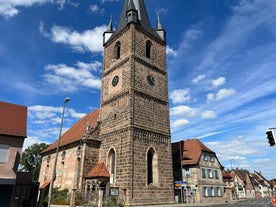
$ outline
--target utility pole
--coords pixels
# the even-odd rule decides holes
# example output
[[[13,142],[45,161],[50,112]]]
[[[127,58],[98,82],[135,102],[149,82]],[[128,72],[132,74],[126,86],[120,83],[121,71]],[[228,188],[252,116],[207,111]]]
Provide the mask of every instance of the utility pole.
[[[62,116],[60,126],[59,136],[58,139],[58,144],[56,150],[56,158],[55,156],[53,171],[51,179],[50,188],[48,196],[48,207],[50,207],[52,193],[53,189],[54,181],[56,177],[56,171],[58,155],[60,144],[61,135],[62,131],[63,122],[65,109],[66,107],[66,102],[67,104],[70,100],[69,96],[68,98],[67,96],[64,100]]]

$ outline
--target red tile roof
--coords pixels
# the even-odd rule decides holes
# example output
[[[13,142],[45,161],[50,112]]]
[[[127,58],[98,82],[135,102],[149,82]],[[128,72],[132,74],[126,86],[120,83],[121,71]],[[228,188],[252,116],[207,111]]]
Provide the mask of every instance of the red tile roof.
[[[5,135],[15,136],[25,138],[27,137],[27,107],[4,102],[0,102],[0,134]]]
[[[215,154],[215,152],[214,152],[203,144],[203,143],[198,140],[200,139],[190,139],[182,142],[182,148],[183,152],[182,163],[184,165],[192,165],[197,164],[200,160],[202,152],[206,152],[208,153]]]
[[[78,141],[83,138],[87,125],[88,123],[91,127],[95,127],[98,120],[99,113],[99,109],[98,109],[94,111],[93,111],[86,115],[82,118],[74,125],[64,133],[61,137],[60,142],[60,146],[62,146]],[[44,153],[51,150],[56,149],[58,144],[58,138],[54,143],[44,150],[42,153]]]
[[[238,169],[234,169],[236,170],[233,170],[238,177],[240,177],[241,180],[246,182],[246,177],[247,173],[250,173],[246,170]]]
[[[234,179],[235,175],[228,170],[226,171],[222,171],[223,178],[230,178],[232,181]]]
[[[86,178],[97,178],[101,177],[102,178],[106,177],[106,178],[110,177],[110,175],[104,163],[104,161],[98,161],[98,163],[87,173]]]

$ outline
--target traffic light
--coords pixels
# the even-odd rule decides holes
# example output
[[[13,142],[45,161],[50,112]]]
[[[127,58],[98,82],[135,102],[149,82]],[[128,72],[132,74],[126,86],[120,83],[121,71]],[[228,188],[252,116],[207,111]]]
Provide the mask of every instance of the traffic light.
[[[268,143],[271,145],[269,146],[274,146],[275,144],[275,140],[274,135],[272,130],[267,130],[266,133],[268,141]]]

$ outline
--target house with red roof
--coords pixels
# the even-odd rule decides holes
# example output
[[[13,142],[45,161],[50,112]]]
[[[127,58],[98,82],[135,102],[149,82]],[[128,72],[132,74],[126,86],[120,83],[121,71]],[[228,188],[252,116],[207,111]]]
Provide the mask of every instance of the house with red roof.
[[[225,197],[227,201],[233,200],[237,199],[237,195],[235,189],[234,183],[235,175],[230,172],[232,171],[228,170],[222,170],[222,173],[224,185]]]
[[[269,181],[263,176],[261,172],[254,171],[252,174],[252,175],[258,184],[259,188],[260,197],[264,198],[267,197],[271,197],[273,194],[273,187]]]
[[[198,139],[190,139],[172,143],[173,167],[174,176],[175,184],[175,193],[178,197],[179,202],[193,203],[197,203],[220,202],[225,201],[224,192],[224,186],[222,174],[222,166],[217,158],[216,153],[207,147]]]
[[[0,102],[0,170],[0,196],[1,206],[5,207],[9,207],[12,201],[12,196],[16,182],[17,176],[17,171],[24,141],[27,136],[27,107],[9,103],[4,102]]]
[[[234,181],[235,191],[238,199],[247,198],[254,198],[256,197],[255,192],[254,185],[249,172],[248,170],[239,169],[237,168],[238,169],[234,169],[230,172],[234,177]]]

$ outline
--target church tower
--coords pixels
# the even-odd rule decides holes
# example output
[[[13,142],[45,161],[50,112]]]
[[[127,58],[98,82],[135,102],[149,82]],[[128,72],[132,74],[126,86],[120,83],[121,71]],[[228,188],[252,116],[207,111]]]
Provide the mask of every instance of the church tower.
[[[144,2],[143,0],[124,0],[123,6],[117,30],[113,30],[111,19],[107,29],[103,35],[104,55],[102,77],[102,85],[99,120],[100,122],[100,131],[99,138],[101,141],[101,146],[99,152],[99,159],[104,161],[110,174],[110,187],[117,187],[119,190],[119,195],[120,199],[124,199],[126,205],[142,205],[174,202],[171,144],[169,111],[168,94],[168,77],[166,67],[166,34],[158,16],[157,26],[154,30],[150,23]]]

